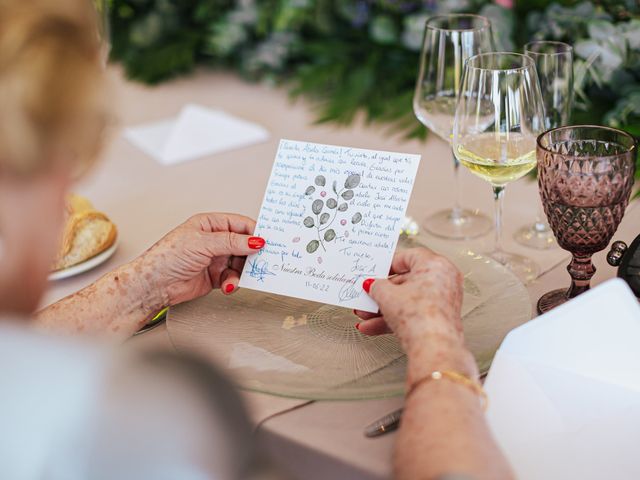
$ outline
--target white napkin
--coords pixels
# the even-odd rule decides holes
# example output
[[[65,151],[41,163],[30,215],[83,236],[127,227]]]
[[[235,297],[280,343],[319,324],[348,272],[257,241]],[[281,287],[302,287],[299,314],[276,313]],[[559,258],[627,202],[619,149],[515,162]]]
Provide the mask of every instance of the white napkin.
[[[640,304],[623,280],[613,279],[515,330],[507,336],[497,353],[485,384],[489,399],[488,421],[498,442],[510,461],[519,479],[593,479],[614,478],[618,480],[640,478],[640,456],[636,453],[640,440]]]
[[[126,129],[124,135],[129,141],[162,164],[167,165],[176,164],[208,155],[249,145],[267,140],[269,136],[268,131],[262,127],[253,123],[238,118],[219,110],[213,110],[197,105],[189,104],[184,106],[177,118],[173,118],[158,122]]]

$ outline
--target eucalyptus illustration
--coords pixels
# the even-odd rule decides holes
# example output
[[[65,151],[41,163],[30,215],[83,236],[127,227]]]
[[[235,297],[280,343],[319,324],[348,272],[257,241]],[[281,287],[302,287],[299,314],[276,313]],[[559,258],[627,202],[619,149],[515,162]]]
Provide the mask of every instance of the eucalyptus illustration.
[[[349,208],[348,202],[354,198],[354,190],[360,183],[361,177],[357,174],[350,174],[344,182],[344,187],[338,188],[337,181],[332,182],[331,192],[326,192],[326,179],[322,174],[315,177],[314,184],[305,189],[305,195],[312,201],[311,206],[312,215],[305,217],[302,224],[307,228],[315,229],[318,238],[310,241],[306,246],[306,250],[309,254],[313,254],[321,247],[326,252],[326,244],[332,242],[339,237],[336,231],[347,226],[347,212]],[[350,220],[352,224],[360,223],[363,217],[359,211],[352,215]],[[342,236],[347,237],[349,232],[345,229]],[[317,191],[320,198],[314,198]],[[333,224],[339,219],[337,226]]]

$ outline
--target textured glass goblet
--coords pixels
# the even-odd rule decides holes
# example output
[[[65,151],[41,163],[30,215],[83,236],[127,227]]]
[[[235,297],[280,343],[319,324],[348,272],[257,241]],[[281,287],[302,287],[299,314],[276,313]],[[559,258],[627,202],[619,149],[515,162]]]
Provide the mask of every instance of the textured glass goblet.
[[[633,187],[637,146],[633,136],[617,129],[595,126],[568,126],[550,130],[540,135],[537,140],[538,181],[545,213],[559,245],[574,256],[567,268],[572,280],[569,289],[554,290],[543,295],[538,302],[538,312],[543,313],[590,289],[590,280],[596,271],[591,260],[593,254],[606,248],[623,217]]]

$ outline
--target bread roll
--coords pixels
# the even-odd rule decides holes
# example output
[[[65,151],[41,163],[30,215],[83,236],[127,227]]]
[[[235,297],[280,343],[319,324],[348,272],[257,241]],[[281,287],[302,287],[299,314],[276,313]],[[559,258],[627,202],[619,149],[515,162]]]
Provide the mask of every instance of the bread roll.
[[[67,215],[70,216],[74,214],[78,214],[83,212],[95,210],[91,202],[86,198],[76,194],[68,194],[66,201],[66,205]]]
[[[62,244],[57,258],[53,266],[54,271],[61,270],[76,265],[97,255],[111,247],[115,242],[117,235],[117,230],[115,226],[104,213],[96,211],[86,198],[76,195],[70,195],[67,201],[67,219],[62,239]]]

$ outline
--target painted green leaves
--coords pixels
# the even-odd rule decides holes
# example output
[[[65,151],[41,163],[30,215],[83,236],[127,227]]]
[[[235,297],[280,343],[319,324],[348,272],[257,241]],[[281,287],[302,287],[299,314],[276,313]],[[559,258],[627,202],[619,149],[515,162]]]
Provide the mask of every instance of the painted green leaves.
[[[312,212],[317,215],[320,214],[324,206],[324,202],[319,199],[317,199],[313,201],[312,206]]]
[[[329,243],[345,242],[350,233],[349,218],[345,214],[350,208],[350,204],[354,206],[355,190],[360,184],[362,177],[358,174],[349,174],[344,181],[344,188],[341,181],[330,179],[331,189],[327,188],[328,180],[324,175],[316,175],[312,184],[306,187],[305,196],[311,203],[311,213],[303,219],[303,226],[314,231],[313,238],[309,240],[306,246],[307,253],[312,254],[318,252],[320,248],[325,252]],[[362,222],[363,216],[359,211],[350,216],[352,226]],[[318,263],[322,263],[322,257],[318,257]]]
[[[346,189],[351,189],[355,188],[359,185],[360,181],[361,178],[359,174],[352,174],[347,178],[344,185]]]
[[[320,246],[320,242],[317,240],[312,240],[307,244],[306,251],[311,254],[315,252],[319,247]]]

